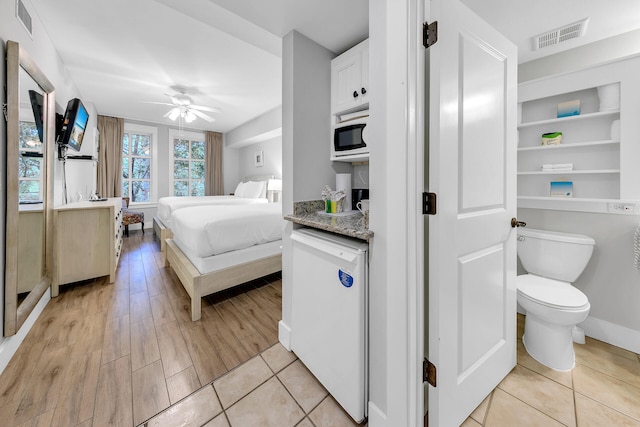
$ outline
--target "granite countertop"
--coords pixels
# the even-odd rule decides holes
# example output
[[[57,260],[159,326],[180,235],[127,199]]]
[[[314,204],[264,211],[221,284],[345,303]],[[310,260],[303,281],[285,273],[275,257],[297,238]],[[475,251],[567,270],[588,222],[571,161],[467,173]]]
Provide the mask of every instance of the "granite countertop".
[[[294,213],[291,215],[287,215],[283,218],[292,222],[310,227],[327,231],[346,236],[368,241],[372,238],[374,233],[365,226],[365,217],[359,212],[353,215],[343,216],[334,216],[319,214],[318,212],[324,210],[324,201],[319,200],[315,201],[298,202],[294,203]]]

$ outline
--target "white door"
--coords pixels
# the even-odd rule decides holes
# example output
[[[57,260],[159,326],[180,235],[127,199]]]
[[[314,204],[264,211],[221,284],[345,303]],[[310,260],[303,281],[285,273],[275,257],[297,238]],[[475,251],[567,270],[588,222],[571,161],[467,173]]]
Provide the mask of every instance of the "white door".
[[[429,84],[428,167],[429,191],[437,193],[437,214],[428,218],[428,290],[428,359],[437,366],[437,387],[428,387],[429,424],[435,426],[458,426],[471,413],[516,364],[516,233],[509,223],[516,214],[516,159],[517,137],[516,128],[517,50],[515,46],[457,0],[431,0],[427,6],[428,22],[438,21],[438,42],[428,49],[427,79]]]

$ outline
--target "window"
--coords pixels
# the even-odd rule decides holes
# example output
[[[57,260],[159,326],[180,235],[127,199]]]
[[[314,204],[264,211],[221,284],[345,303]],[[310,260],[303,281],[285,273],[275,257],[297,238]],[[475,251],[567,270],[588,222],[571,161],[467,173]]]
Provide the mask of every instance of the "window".
[[[43,201],[43,180],[42,169],[43,163],[42,144],[38,135],[38,131],[35,122],[19,121],[19,144],[21,155],[19,158],[19,201],[24,202]]]
[[[170,130],[171,152],[171,189],[173,196],[205,196],[205,149],[204,134],[191,132]]]
[[[129,197],[131,203],[146,203],[153,202],[158,198],[155,189],[157,132],[157,128],[146,126],[130,124],[126,123],[122,146],[122,197]]]

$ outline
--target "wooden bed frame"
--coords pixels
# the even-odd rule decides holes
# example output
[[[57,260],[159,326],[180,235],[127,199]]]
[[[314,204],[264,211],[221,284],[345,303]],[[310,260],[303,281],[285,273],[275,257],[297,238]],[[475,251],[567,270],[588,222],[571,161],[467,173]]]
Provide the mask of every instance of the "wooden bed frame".
[[[282,270],[282,255],[279,254],[225,268],[204,274],[200,273],[172,239],[166,239],[165,266],[171,266],[189,295],[191,299],[191,314],[193,322],[199,320],[201,316],[201,298],[205,296]]]
[[[153,221],[153,231],[155,235],[160,241],[160,248],[161,252],[165,252],[166,248],[165,240],[173,238],[173,233],[171,229],[167,228],[157,216],[154,216]]]

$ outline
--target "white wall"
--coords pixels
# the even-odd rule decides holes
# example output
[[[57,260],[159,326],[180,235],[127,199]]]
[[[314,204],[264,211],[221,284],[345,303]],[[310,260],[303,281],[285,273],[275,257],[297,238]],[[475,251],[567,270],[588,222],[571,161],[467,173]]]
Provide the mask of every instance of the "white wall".
[[[287,90],[283,89],[283,97],[288,95],[287,106],[283,98],[283,166],[286,171],[289,165],[288,175],[283,170],[283,179],[289,191],[290,202],[320,199],[320,194],[325,184],[335,186],[335,172],[351,172],[350,164],[330,161],[330,85],[331,81],[330,62],[335,55],[330,51],[300,33],[293,31],[285,36],[283,44],[291,58],[283,58],[283,65],[289,68],[285,73],[283,69],[283,85],[288,85]],[[292,164],[287,165],[287,154]]]
[[[78,200],[78,194],[80,193],[84,199],[88,199],[97,189],[97,162],[85,160],[79,160],[67,159],[66,166],[67,202],[74,202]],[[67,154],[72,156],[75,155],[90,155],[97,159],[96,145],[97,129],[97,119],[98,113],[93,103],[82,100],[89,115],[89,120],[87,124],[80,152],[69,149]],[[56,182],[55,187],[56,193],[54,197],[56,201],[56,206],[62,205],[63,195],[63,191],[61,162],[57,161],[55,174]]]
[[[637,54],[640,50],[640,30],[636,30],[563,52],[520,64],[518,68],[518,79],[519,83],[551,75],[567,72],[577,71],[594,65],[608,62]]]
[[[330,161],[329,131],[330,127],[330,61],[336,55],[298,32],[292,31],[283,38],[283,50],[282,143],[283,215],[292,214],[294,202],[309,200],[319,200],[322,189],[325,184],[335,183],[335,171]],[[280,342],[289,349],[289,334],[291,326],[291,294],[292,290],[291,265],[291,246],[290,235],[293,225],[286,221],[283,233],[283,261],[282,319],[279,332]]]
[[[557,211],[519,208],[518,219],[525,221],[529,227],[583,234],[593,237],[597,241],[594,253],[586,269],[574,285],[583,291],[589,299],[591,306],[589,317],[583,326],[587,335],[636,352],[640,352],[640,311],[637,306],[640,299],[640,271],[633,269],[633,235],[640,218],[636,215],[629,216],[623,215]],[[519,65],[520,82],[560,73],[571,72],[603,63],[609,63],[620,57],[640,54],[640,31],[635,31],[551,56]],[[640,111],[622,112],[628,118],[638,116]],[[640,144],[640,140],[624,141],[624,144]],[[636,94],[622,93],[621,96],[640,96]]]
[[[239,149],[239,172],[242,177],[261,175],[272,175],[276,178],[282,178],[282,137],[277,137],[270,140],[257,143]],[[255,165],[255,156],[260,150],[263,154],[263,166],[260,167]]]
[[[229,147],[243,147],[257,142],[269,140],[282,135],[282,105],[270,110],[261,115],[250,120],[226,133],[225,145]]]
[[[282,106],[279,106],[233,129],[225,134],[225,149],[235,148],[238,156],[237,180],[233,183],[229,183],[233,189],[239,180],[245,177],[255,175],[273,175],[277,178],[282,178]],[[263,151],[264,166],[260,167],[255,166],[255,155],[256,151]]]
[[[45,31],[29,0],[24,0],[26,8],[31,12],[33,24],[33,40],[27,33],[16,18],[15,7],[15,1],[0,1],[0,41],[2,45],[1,51],[4,65],[5,51],[4,46],[6,41],[12,40],[19,43],[53,84],[55,88],[55,99],[59,107],[66,104],[69,99],[79,96],[78,92],[70,78],[63,63],[51,41]],[[18,332],[15,336],[7,338],[0,337],[0,371],[4,368],[15,352],[19,344],[26,334],[37,317],[42,312],[50,293],[45,293],[42,300],[34,310],[29,319]],[[5,260],[5,235],[4,231],[5,223],[5,171],[3,167],[0,176],[0,259]],[[0,146],[6,146],[6,125],[4,120],[0,118]],[[4,263],[0,269],[0,301],[4,301]],[[5,76],[5,65],[0,68],[0,79],[4,88]],[[0,164],[5,165],[4,150],[0,150]],[[0,319],[4,319],[4,305],[0,302]],[[58,187],[57,180],[54,185]]]

